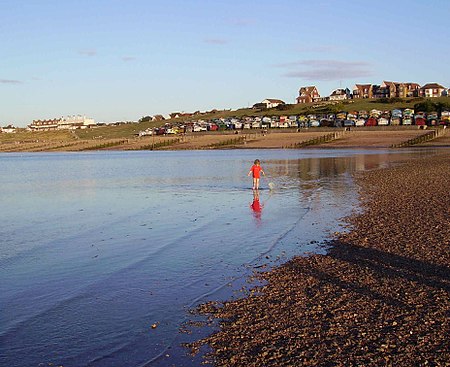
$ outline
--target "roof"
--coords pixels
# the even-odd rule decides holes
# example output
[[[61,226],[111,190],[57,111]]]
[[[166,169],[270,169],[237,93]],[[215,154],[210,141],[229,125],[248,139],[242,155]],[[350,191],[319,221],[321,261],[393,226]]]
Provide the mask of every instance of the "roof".
[[[311,93],[315,90],[313,89],[318,89],[314,86],[307,86],[305,87],[301,87],[299,91],[302,92],[302,91],[307,93]]]
[[[272,99],[268,98],[264,100],[267,101],[268,101],[272,103],[285,103],[285,102],[279,99]]]
[[[428,83],[428,84],[423,85],[421,89],[444,89],[446,88],[441,85],[437,83]]]
[[[355,84],[355,87],[358,89],[364,89],[368,88],[367,89],[372,87],[372,84]]]
[[[338,89],[334,90],[331,94],[332,96],[335,95],[343,95],[347,94],[346,90],[344,89]]]

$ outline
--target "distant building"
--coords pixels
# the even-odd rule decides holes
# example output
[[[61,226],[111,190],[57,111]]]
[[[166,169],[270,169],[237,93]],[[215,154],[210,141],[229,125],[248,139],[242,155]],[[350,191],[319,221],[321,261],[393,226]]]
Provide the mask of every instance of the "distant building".
[[[72,130],[77,129],[83,129],[90,128],[96,126],[94,119],[79,115],[74,115],[72,116],[68,116],[64,119],[63,117],[59,118],[44,120],[33,120],[32,124],[28,125],[28,129],[32,131],[43,131],[64,129],[68,129]]]
[[[0,132],[5,133],[14,133],[16,132],[16,128],[12,125],[9,125],[5,127],[0,127]]]
[[[349,89],[347,88],[345,89],[337,89],[332,92],[329,97],[330,102],[331,101],[335,101],[351,99],[351,93]]]
[[[261,104],[265,105],[267,109],[274,108],[280,105],[284,105],[285,103],[285,102],[279,99],[266,99],[262,101]]]
[[[387,81],[383,81],[383,82],[379,87],[376,95],[380,98],[393,98],[395,97],[400,98],[413,97],[417,97],[419,94],[420,85],[416,83],[394,82]]]
[[[353,98],[358,99],[374,98],[373,97],[373,85],[371,84],[356,84],[353,88]]]
[[[296,103],[298,104],[307,103],[311,103],[320,98],[320,94],[315,86],[309,86],[305,87],[301,87],[299,90],[299,95],[296,99]]]
[[[423,97],[436,97],[445,96],[447,91],[446,88],[441,85],[437,83],[429,83],[427,84],[426,84],[420,88],[420,96]]]
[[[57,119],[37,120],[33,120],[32,124],[28,125],[28,129],[32,131],[42,131],[55,130],[57,129],[59,124],[61,124],[63,121],[64,120],[61,118]]]

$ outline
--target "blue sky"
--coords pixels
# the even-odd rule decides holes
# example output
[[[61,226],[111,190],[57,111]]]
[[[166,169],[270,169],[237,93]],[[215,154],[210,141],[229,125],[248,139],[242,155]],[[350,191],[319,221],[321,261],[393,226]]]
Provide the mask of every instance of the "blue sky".
[[[80,113],[100,121],[136,120],[143,116],[181,111],[188,112],[246,107],[267,98],[278,98],[293,104],[301,86],[316,85],[322,95],[329,95],[333,89],[352,86],[356,83],[380,84],[383,80],[424,83],[436,82],[450,88],[450,51],[449,0],[379,0],[375,1],[347,0],[208,1],[193,0],[0,0],[0,125],[26,126],[34,119],[44,119]]]

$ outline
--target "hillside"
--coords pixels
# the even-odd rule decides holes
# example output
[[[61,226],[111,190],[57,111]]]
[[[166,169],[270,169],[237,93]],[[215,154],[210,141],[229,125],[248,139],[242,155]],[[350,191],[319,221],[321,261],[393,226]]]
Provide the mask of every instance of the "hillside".
[[[188,118],[181,118],[162,121],[140,122],[109,126],[102,126],[90,129],[69,131],[65,130],[38,132],[30,132],[20,128],[16,134],[0,133],[0,151],[6,152],[11,151],[84,150],[111,149],[144,149],[166,147],[173,144],[177,140],[173,137],[137,138],[138,132],[149,128],[158,127],[168,122],[173,124],[201,119],[206,120],[235,117],[240,118],[247,116],[270,116],[320,114],[335,113],[339,111],[347,112],[364,110],[369,111],[373,109],[386,110],[412,108],[419,103],[427,102],[426,98],[416,98],[383,100],[376,99],[366,100],[351,100],[336,104],[322,103],[290,105],[285,105],[281,107],[263,111],[251,109],[244,109],[220,111],[212,113],[204,113]],[[216,147],[230,145],[231,138],[225,136],[215,142],[210,142],[210,137],[208,146]],[[439,104],[445,106],[450,105],[450,97],[427,99],[435,105]],[[316,134],[323,134],[321,128],[313,128]],[[396,126],[396,130],[416,128]],[[227,132],[213,132],[216,136],[227,134]],[[276,146],[286,146],[291,144],[290,140],[288,145],[279,143]],[[252,134],[252,130],[245,133]]]

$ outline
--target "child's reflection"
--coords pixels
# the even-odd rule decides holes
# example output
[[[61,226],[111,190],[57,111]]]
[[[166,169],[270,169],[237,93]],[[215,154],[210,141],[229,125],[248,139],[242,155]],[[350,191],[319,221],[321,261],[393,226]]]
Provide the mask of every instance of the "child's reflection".
[[[253,201],[250,205],[251,208],[254,216],[256,220],[259,223],[261,221],[261,217],[262,209],[264,205],[260,202],[259,190],[253,190]]]

